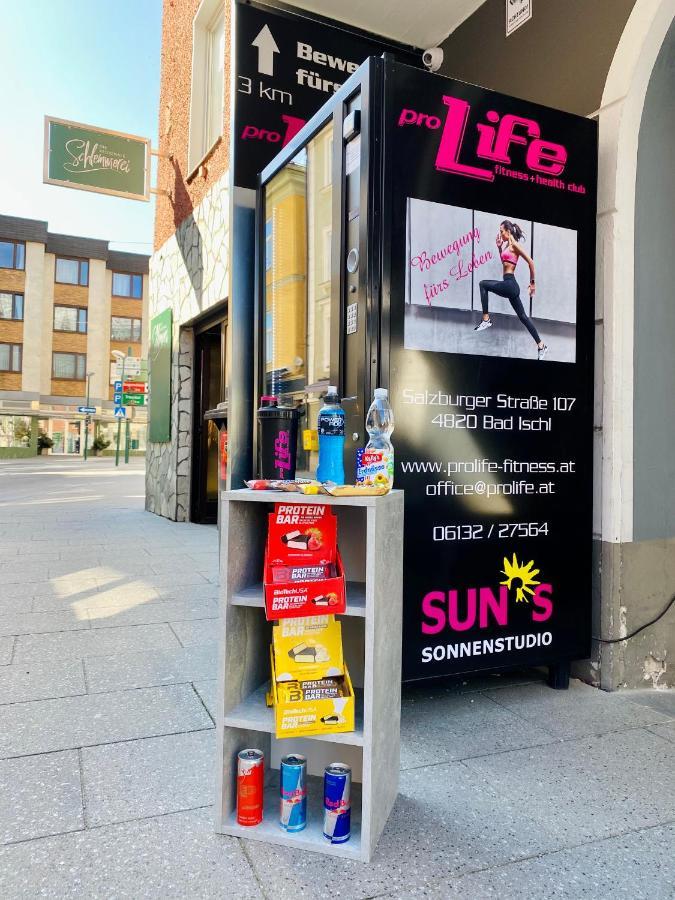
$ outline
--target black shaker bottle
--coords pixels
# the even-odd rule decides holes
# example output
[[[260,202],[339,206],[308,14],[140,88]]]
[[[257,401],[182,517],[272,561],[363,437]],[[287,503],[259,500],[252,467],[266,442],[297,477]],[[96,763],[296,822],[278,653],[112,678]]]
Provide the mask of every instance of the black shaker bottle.
[[[295,408],[278,406],[277,396],[262,396],[257,414],[258,418],[258,474],[260,478],[275,479],[295,479],[299,411]]]

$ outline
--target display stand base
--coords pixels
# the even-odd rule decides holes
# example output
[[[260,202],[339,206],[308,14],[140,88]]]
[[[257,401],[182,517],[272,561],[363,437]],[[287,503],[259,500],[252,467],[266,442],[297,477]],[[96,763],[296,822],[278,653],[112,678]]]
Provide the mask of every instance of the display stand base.
[[[567,690],[569,687],[570,673],[570,662],[561,662],[548,667],[548,686],[557,690]]]

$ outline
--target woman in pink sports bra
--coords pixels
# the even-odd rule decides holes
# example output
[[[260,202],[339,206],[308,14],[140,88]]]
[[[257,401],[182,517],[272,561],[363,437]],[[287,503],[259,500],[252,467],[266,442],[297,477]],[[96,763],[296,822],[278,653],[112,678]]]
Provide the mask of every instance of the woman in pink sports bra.
[[[530,272],[529,295],[535,295],[535,272],[533,260],[518,244],[525,236],[519,224],[504,219],[500,225],[496,243],[503,267],[503,280],[481,280],[479,285],[483,314],[481,322],[474,328],[475,332],[491,328],[493,324],[489,314],[488,299],[489,292],[508,299],[519,319],[530,333],[537,345],[538,360],[544,359],[548,351],[548,347],[541,339],[531,319],[525,312],[520,295],[520,289],[515,277],[515,270],[520,256],[528,264]]]

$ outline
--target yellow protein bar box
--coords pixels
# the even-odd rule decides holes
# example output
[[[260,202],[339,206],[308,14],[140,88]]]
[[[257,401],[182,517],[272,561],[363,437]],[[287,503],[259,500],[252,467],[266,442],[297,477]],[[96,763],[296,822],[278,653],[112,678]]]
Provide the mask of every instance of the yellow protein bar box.
[[[276,674],[274,680],[279,682],[313,680],[345,674],[341,633],[341,625],[333,615],[316,616],[282,619],[272,628],[274,664]]]
[[[331,679],[337,690],[321,687],[313,688],[308,685],[316,685],[317,681],[278,681],[275,669],[275,652],[271,646],[271,690],[267,700],[274,706],[275,734],[277,738],[298,737],[349,732],[353,731],[355,726],[355,704],[354,691],[348,671],[344,668],[344,674]],[[321,696],[333,692],[338,696]]]

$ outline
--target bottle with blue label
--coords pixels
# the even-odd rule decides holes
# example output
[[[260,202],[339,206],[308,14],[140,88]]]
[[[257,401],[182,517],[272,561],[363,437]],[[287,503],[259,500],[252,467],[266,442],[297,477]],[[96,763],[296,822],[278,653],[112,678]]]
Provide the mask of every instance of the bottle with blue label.
[[[357,483],[382,488],[392,489],[394,480],[394,449],[390,438],[394,428],[394,416],[388,397],[388,390],[376,387],[373,401],[367,413],[366,426],[370,438],[365,448],[357,451]]]
[[[318,413],[319,461],[316,476],[318,481],[323,482],[329,481],[341,485],[345,483],[343,458],[345,437],[345,414],[340,404],[340,399],[335,386],[329,386],[323,406]]]

